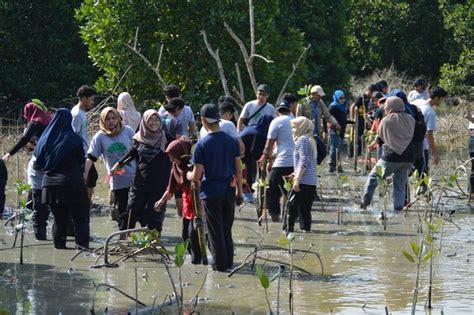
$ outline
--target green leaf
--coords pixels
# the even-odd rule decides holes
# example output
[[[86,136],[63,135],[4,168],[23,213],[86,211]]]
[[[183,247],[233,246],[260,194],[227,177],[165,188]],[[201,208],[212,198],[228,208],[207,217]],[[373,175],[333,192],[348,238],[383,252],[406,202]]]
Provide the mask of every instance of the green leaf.
[[[261,284],[264,289],[266,289],[269,287],[270,283],[268,276],[264,273],[260,266],[257,266],[256,271],[257,275],[259,278]]]
[[[410,242],[411,247],[416,257],[417,256],[418,256],[420,252],[420,247],[418,243],[414,241]]]
[[[424,262],[428,261],[433,255],[433,252],[431,251],[429,251],[423,255],[422,260]]]
[[[403,254],[405,258],[409,261],[413,263],[415,263],[415,261],[414,257],[405,251],[402,251]]]
[[[184,256],[181,255],[177,255],[175,258],[175,263],[177,267],[181,267],[184,263]]]
[[[433,238],[431,234],[427,234],[425,238],[425,242],[430,245],[432,244],[433,240]]]
[[[428,186],[429,186],[430,182],[430,177],[428,176],[424,176],[423,181],[424,184]]]
[[[288,246],[289,242],[289,240],[285,237],[281,237],[283,238],[280,238],[277,242],[278,245],[284,247]]]
[[[185,247],[184,243],[180,243],[175,246],[175,250],[176,256],[184,256],[185,252]]]
[[[458,179],[457,175],[451,175],[449,178],[449,180],[451,183],[457,181],[457,177]]]
[[[340,179],[342,183],[346,183],[348,180],[348,175],[342,175],[341,174]]]
[[[419,177],[419,173],[418,170],[416,170],[413,172],[413,176],[415,179]]]
[[[385,168],[383,166],[379,165],[377,165],[376,168],[376,173],[377,177],[382,178],[384,177],[385,172]]]

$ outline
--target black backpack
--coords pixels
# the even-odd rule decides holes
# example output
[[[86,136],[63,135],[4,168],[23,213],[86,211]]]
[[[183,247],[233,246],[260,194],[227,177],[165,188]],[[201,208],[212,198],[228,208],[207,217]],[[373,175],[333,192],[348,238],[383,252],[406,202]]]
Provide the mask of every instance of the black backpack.
[[[405,104],[406,112],[412,116],[415,120],[415,128],[413,137],[412,141],[416,143],[422,142],[424,140],[426,133],[427,129],[423,114],[422,113],[415,105],[409,104]]]

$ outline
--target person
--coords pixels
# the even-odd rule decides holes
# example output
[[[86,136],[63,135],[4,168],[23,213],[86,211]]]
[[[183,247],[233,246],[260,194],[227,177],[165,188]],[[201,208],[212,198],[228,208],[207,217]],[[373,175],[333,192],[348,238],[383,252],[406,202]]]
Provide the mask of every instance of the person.
[[[405,191],[408,177],[408,173],[412,166],[414,161],[414,154],[413,137],[415,129],[415,120],[410,114],[406,113],[405,106],[403,100],[395,96],[389,96],[385,103],[385,116],[382,120],[378,131],[377,142],[383,146],[382,157],[378,160],[376,165],[369,174],[364,189],[364,193],[361,208],[365,210],[371,202],[376,188],[378,184],[377,177],[377,171],[380,167],[384,170],[382,178],[385,179],[393,174],[393,206],[396,211],[403,210],[405,199]],[[385,219],[382,212],[380,219]],[[374,148],[372,144],[371,149]]]
[[[290,193],[294,195],[293,200],[289,205],[288,221],[287,226],[283,225],[287,232],[294,232],[294,224],[299,216],[300,229],[306,231],[311,231],[311,209],[316,191],[317,179],[317,154],[316,143],[313,137],[313,133],[314,127],[311,121],[305,117],[299,117],[291,121],[293,133],[293,138],[295,142],[295,149],[293,153],[294,167],[294,173],[292,189]]]
[[[178,118],[183,111],[185,103],[183,99],[177,97],[169,99],[167,103],[161,107],[164,109],[164,110],[160,116],[162,125],[166,135],[168,142],[170,142],[183,136],[186,132],[186,128]]]
[[[237,127],[237,122],[236,117],[238,104],[234,97],[228,96],[223,95],[218,98],[217,104],[219,109],[219,114],[221,118],[225,120],[230,121]]]
[[[375,93],[380,93],[381,97],[377,102],[377,108],[372,115],[372,119],[371,132],[376,133],[377,133],[380,126],[381,121],[385,115],[384,106],[387,99],[381,92],[377,92]],[[375,139],[372,143],[368,145],[368,150],[371,146],[372,148],[376,147],[377,149],[377,154],[376,156],[378,161],[381,158],[382,154],[382,145],[379,145]]]
[[[279,222],[281,209],[280,200],[281,196],[284,191],[284,177],[293,173],[293,154],[295,147],[293,139],[291,123],[292,118],[290,102],[282,100],[276,109],[278,117],[272,120],[269,127],[267,139],[263,153],[263,159],[268,160],[267,169],[269,173],[268,187],[266,195],[266,205],[273,222]]]
[[[372,96],[375,90],[375,85],[369,85],[366,90],[362,95],[359,95],[351,105],[350,108],[350,117],[355,123],[357,127],[356,133],[355,137],[357,138],[357,156],[360,156],[362,153],[362,137],[367,127],[366,117],[369,109],[369,103],[371,102]],[[349,157],[354,157],[354,145],[352,144],[349,148]]]
[[[295,118],[298,104],[298,96],[293,93],[287,93],[289,92],[282,94],[282,100],[287,102],[289,105],[290,111],[290,115],[291,119]]]
[[[72,127],[75,133],[79,135],[83,140],[83,148],[84,152],[87,152],[89,147],[89,139],[88,132],[89,126],[88,121],[86,116],[86,112],[92,109],[94,103],[96,92],[96,88],[86,85],[84,85],[79,88],[77,92],[78,102],[71,110],[72,118]],[[86,184],[87,188],[89,201],[90,205],[92,205],[92,198],[93,194],[98,178],[98,174],[94,165],[90,170],[90,174],[88,174],[88,180]]]
[[[8,179],[8,172],[3,159],[0,159],[0,219],[4,218],[3,214],[5,210],[5,202],[6,198],[5,191]]]
[[[124,124],[131,127],[133,131],[137,131],[141,118],[141,113],[136,110],[133,100],[130,94],[126,92],[123,92],[119,94],[117,102],[117,109],[122,119]]]
[[[30,150],[34,149],[37,141],[45,130],[51,119],[47,109],[43,104],[32,102],[28,102],[23,109],[23,117],[26,124],[25,130],[22,136],[13,147],[3,158],[4,161],[7,161],[21,149],[26,148]],[[43,176],[42,172],[35,169],[34,165],[36,158],[32,156],[28,164],[28,183],[31,187],[28,198],[29,199],[28,206],[32,205],[33,215],[32,220],[34,233],[36,240],[47,240],[47,223],[50,213],[48,206],[41,202],[41,198],[42,180]]]
[[[389,90],[387,81],[383,80],[381,80],[375,84],[376,90],[377,91],[381,92],[385,96],[387,96]]]
[[[468,127],[470,135],[469,146],[469,151],[471,162],[470,183],[469,187],[470,189],[470,194],[474,194],[474,112],[470,113],[469,121],[469,125]]]
[[[302,102],[297,105],[296,113],[296,117],[304,116],[312,121],[315,129],[313,133],[314,137],[317,137],[326,141],[327,135],[324,131],[323,120],[335,126],[336,130],[340,130],[341,128],[335,117],[331,115],[328,108],[324,102],[322,98],[325,94],[321,86],[315,84],[310,90],[310,94],[308,97],[304,98]]]
[[[173,115],[180,121],[182,128],[180,130],[180,134],[189,137],[194,135],[196,129],[196,125],[193,112],[190,106],[184,104],[182,110],[178,111],[177,115]],[[171,84],[166,87],[164,91],[167,104],[173,98],[182,98],[182,93],[180,89],[177,85]],[[166,107],[160,107],[158,112],[160,116],[163,116],[167,110]]]
[[[195,225],[196,214],[194,208],[194,201],[192,197],[191,186],[191,182],[185,177],[190,169],[189,165],[191,154],[192,143],[188,139],[181,138],[171,142],[165,151],[169,156],[172,162],[171,174],[169,183],[164,194],[155,204],[156,211],[160,211],[167,200],[171,199],[175,194],[178,189],[182,192],[183,207],[182,232],[182,237],[183,241],[189,240],[188,251],[191,256],[191,261],[194,265],[203,263],[203,259],[200,248],[198,232]]]
[[[333,117],[337,120],[340,130],[338,131],[336,126],[328,121],[329,139],[329,172],[334,173],[337,167],[338,172],[343,172],[342,166],[337,164],[337,160],[340,160],[340,156],[342,148],[345,132],[347,121],[347,103],[345,95],[342,90],[336,90],[333,95],[333,102],[330,104],[329,111]]]
[[[133,145],[126,155],[121,158],[112,168],[109,174],[116,177],[118,171],[134,160],[138,161],[132,189],[130,190],[127,212],[122,215],[120,230],[133,229],[138,221],[142,226],[146,226],[150,229],[155,229],[161,234],[162,230],[166,205],[163,205],[161,211],[157,212],[153,209],[155,204],[165,192],[169,180],[170,168],[169,160],[165,152],[167,141],[166,135],[162,124],[162,120],[157,111],[152,108],[144,112],[140,123],[139,130],[133,137]]]
[[[424,79],[420,78],[418,78],[413,82],[414,90],[410,91],[407,98],[408,102],[409,103],[413,103],[414,101],[419,99],[426,100],[429,98],[429,95],[427,87]]]
[[[232,268],[233,264],[234,249],[232,237],[232,229],[235,211],[235,198],[242,198],[242,186],[240,152],[238,140],[221,131],[219,124],[219,119],[218,107],[213,104],[206,104],[200,109],[201,123],[209,131],[209,135],[197,142],[192,156],[193,170],[187,173],[188,180],[197,182],[202,179],[200,197],[203,203],[208,231],[209,245],[213,260],[213,269],[224,272]]]
[[[430,92],[430,96],[427,100],[419,99],[414,101],[413,104],[417,106],[421,111],[424,117],[426,126],[426,134],[423,145],[423,158],[418,158],[415,162],[415,167],[420,175],[424,174],[429,175],[429,160],[431,155],[433,158],[433,164],[437,165],[440,160],[435,140],[434,133],[437,129],[436,124],[436,114],[435,107],[441,105],[448,93],[443,88],[434,86]],[[421,185],[416,193],[420,194],[424,193],[427,189],[426,185]]]
[[[60,249],[66,249],[67,228],[70,218],[72,218],[74,229],[75,241],[77,245],[83,248],[88,248],[90,231],[89,220],[90,205],[88,199],[87,190],[83,178],[85,157],[83,139],[75,133],[72,127],[72,116],[70,111],[66,109],[59,109],[52,120],[39,139],[33,154],[36,158],[35,167],[44,173],[42,184],[42,202],[49,205],[54,219],[54,223],[52,231],[54,247]]]
[[[257,88],[256,99],[245,104],[237,122],[237,129],[240,134],[243,131],[245,127],[252,126],[258,124],[259,120],[262,116],[275,117],[275,109],[272,104],[268,103],[267,101],[270,94],[270,87],[266,84],[260,84]],[[256,161],[261,155],[256,156],[252,154],[252,149],[255,139],[254,135],[248,134],[250,135],[244,136],[240,135],[245,146],[245,155],[242,160],[245,165],[245,168],[247,172],[247,183],[251,188],[255,181],[257,172]],[[252,202],[254,198],[251,192],[245,195],[244,201]],[[265,130],[265,138],[266,136],[267,130]]]
[[[99,122],[100,130],[93,137],[88,150],[84,173],[84,179],[87,183],[87,178],[90,169],[94,164],[98,158],[102,157],[108,174],[112,168],[132,147],[132,138],[135,133],[133,129],[122,122],[120,113],[114,107],[106,107],[101,111]],[[112,219],[116,221],[121,225],[121,219],[127,208],[129,190],[132,185],[135,175],[136,163],[132,162],[125,166],[122,174],[109,177],[109,187],[112,194],[113,206],[113,210],[111,214]]]

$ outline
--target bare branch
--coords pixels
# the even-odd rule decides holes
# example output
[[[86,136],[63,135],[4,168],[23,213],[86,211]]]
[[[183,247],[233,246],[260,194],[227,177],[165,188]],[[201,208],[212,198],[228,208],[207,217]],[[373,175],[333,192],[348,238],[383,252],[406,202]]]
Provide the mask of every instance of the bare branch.
[[[252,58],[259,58],[263,60],[267,63],[272,63],[275,61],[265,58],[267,57],[264,57],[258,54],[253,54],[249,57]]]
[[[202,35],[207,49],[209,53],[214,59],[216,61],[221,81],[224,91],[224,92],[226,96],[230,96],[229,87],[228,89],[227,79],[226,79],[224,70],[219,54],[219,49],[213,50],[207,39],[207,35],[205,31],[203,30],[202,29],[201,34]]]
[[[277,104],[279,103],[282,96],[284,94],[288,84],[294,75],[299,65],[307,51],[310,49],[311,45],[312,44],[308,44],[300,55],[295,64],[293,64],[292,69],[292,71],[287,78],[279,94],[275,104]]]
[[[259,39],[256,43],[255,41],[255,46],[260,44],[262,41],[262,39]]]
[[[245,102],[245,101],[241,96],[239,92],[235,86],[233,86],[232,89],[236,96],[237,101],[237,105],[240,107],[241,110],[243,107],[242,103],[243,105]]]
[[[255,54],[255,39],[254,20],[254,12],[253,1],[251,0],[249,0],[249,10],[250,28],[251,46],[251,52],[250,54],[251,56]]]
[[[159,57],[158,55],[158,60],[155,70],[157,72],[159,72],[160,67],[161,63],[161,60],[164,47],[164,44],[161,44],[160,48]]]
[[[226,29],[229,34],[236,42],[240,48],[247,68],[252,87],[255,93],[257,92],[257,85],[254,72],[253,71],[252,60],[249,55],[247,49],[242,41],[235,33],[231,28],[225,21],[224,25]]]
[[[126,43],[124,45],[141,58],[150,69],[154,72],[158,79],[159,85],[164,89],[166,88],[167,84],[159,72],[159,62],[156,67],[154,67],[147,57],[146,57],[138,50],[130,45]],[[161,52],[163,48],[161,48],[160,50],[160,54],[161,56]]]
[[[137,27],[136,30],[134,39],[134,43],[133,47],[136,51],[137,50],[137,46],[138,38],[139,27]]]
[[[240,69],[238,63],[235,63],[236,72],[239,86],[240,94],[239,92],[239,97],[241,100],[242,104],[246,103],[245,102],[244,88],[243,87],[242,80],[240,72]]]

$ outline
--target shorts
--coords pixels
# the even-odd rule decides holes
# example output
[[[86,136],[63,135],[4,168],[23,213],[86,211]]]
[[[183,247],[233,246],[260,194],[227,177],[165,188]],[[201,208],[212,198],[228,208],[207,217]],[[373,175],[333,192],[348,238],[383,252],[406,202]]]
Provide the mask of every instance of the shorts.
[[[98,173],[94,165],[92,165],[87,178],[86,187],[89,188],[95,188],[98,178]]]

